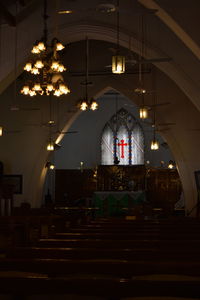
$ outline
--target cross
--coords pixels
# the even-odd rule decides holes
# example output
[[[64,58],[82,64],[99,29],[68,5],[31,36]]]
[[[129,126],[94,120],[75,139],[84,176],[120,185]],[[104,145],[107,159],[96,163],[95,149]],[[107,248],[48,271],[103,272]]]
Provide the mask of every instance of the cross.
[[[124,143],[124,141],[122,138],[120,142],[122,142],[117,144],[119,146],[121,146],[121,158],[124,158],[124,146],[127,146],[128,144],[129,143]]]

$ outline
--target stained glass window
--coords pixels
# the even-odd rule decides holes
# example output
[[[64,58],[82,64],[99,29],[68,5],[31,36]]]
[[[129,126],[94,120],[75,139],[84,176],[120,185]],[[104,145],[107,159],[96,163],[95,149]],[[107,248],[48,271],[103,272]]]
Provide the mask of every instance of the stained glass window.
[[[131,165],[144,164],[144,136],[143,131],[140,125],[131,113],[122,108],[107,122],[104,128],[102,133],[101,146],[101,161],[102,165],[111,165],[115,164],[126,165]]]

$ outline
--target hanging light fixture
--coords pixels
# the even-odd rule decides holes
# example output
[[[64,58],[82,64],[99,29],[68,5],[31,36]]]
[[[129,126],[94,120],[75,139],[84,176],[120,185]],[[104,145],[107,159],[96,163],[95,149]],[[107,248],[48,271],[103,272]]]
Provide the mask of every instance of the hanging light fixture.
[[[47,150],[50,151],[54,151],[54,143],[50,140],[47,146]]]
[[[121,74],[125,72],[125,56],[120,55],[119,52],[119,0],[117,2],[117,44],[116,55],[112,56],[112,73],[117,74]]]
[[[146,92],[146,90],[143,86],[143,85],[142,66],[141,61],[144,56],[144,49],[145,45],[144,44],[144,25],[143,16],[142,16],[140,29],[141,33],[140,51],[139,56],[139,83],[137,89],[136,87],[134,91],[142,100],[142,105],[140,106],[139,113],[140,119],[144,119],[148,118],[148,110],[146,106],[145,108],[144,100],[144,96]]]
[[[62,75],[60,74],[67,70],[60,60],[58,52],[62,51],[66,47],[56,38],[53,39],[49,45],[47,42],[48,33],[47,30],[47,0],[44,0],[44,12],[43,16],[44,26],[44,31],[42,39],[40,41],[36,41],[31,51],[32,55],[32,59],[25,64],[24,70],[31,75],[31,79],[23,86],[21,90],[21,94],[33,97],[37,95],[53,95],[59,97],[62,95],[66,95],[71,92],[65,83]]]
[[[142,105],[140,106],[139,113],[140,119],[147,119],[148,117],[148,108],[145,106],[144,101],[144,96],[143,93],[140,97],[142,98]]]
[[[156,141],[155,136],[151,142],[151,150],[158,150],[159,148],[159,144],[157,140]]]
[[[155,82],[155,74],[154,77],[153,83],[154,87],[154,93],[153,100],[154,98],[153,119],[153,125],[152,123],[153,131],[153,138],[151,142],[151,150],[158,150],[159,148],[159,143],[157,139],[156,141],[156,101],[157,103],[156,99],[157,101],[156,97]]]
[[[78,101],[78,106],[80,110],[85,111],[89,108],[90,109],[94,111],[94,110],[98,109],[98,104],[94,98],[90,98],[92,99],[88,100],[88,85],[91,84],[88,79],[89,74],[88,69],[89,61],[88,63],[89,51],[88,39],[86,36],[86,78],[84,83],[85,87],[85,98],[80,99],[79,103]]]
[[[140,119],[144,119],[148,118],[148,109],[145,107],[140,107],[139,114],[140,112]]]

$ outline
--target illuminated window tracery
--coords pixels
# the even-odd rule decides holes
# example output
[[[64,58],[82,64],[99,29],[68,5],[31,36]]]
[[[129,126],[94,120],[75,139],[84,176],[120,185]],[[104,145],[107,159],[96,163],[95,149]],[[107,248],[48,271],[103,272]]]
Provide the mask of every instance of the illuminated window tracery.
[[[111,165],[115,164],[124,165],[133,165],[144,164],[144,137],[142,129],[140,125],[134,117],[129,112],[122,108],[107,122],[103,130],[101,142],[101,153],[102,157],[101,161],[102,165]]]

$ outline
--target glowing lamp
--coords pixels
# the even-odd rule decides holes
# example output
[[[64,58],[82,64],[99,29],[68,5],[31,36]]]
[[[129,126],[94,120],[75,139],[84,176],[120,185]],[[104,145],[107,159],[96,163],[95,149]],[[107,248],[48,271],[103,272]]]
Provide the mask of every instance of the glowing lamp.
[[[171,160],[170,159],[168,166],[169,169],[173,169],[174,165],[174,162]]]
[[[34,46],[32,50],[31,49],[31,53],[35,54],[39,54],[40,52],[39,48],[37,47],[39,46]]]
[[[42,61],[43,60],[37,60],[35,64],[35,67],[39,69],[44,67],[44,65]]]
[[[60,97],[62,93],[61,92],[59,89],[57,89],[55,90],[53,95],[58,96],[56,97]]]
[[[52,142],[48,142],[50,143],[47,145],[47,150],[50,151],[54,151],[54,144]]]
[[[53,61],[51,65],[51,68],[53,71],[57,71],[59,67],[59,63],[57,61]]]
[[[151,150],[158,150],[159,148],[159,144],[157,140],[153,139],[151,142]]]
[[[144,107],[141,107],[139,111],[140,115],[140,119],[144,119],[148,118],[148,109]]]
[[[70,91],[67,86],[63,83],[60,83],[59,86],[59,90],[60,90],[62,94],[66,94],[70,93]]]
[[[30,90],[28,85],[25,85],[20,92],[22,93],[20,94],[29,95],[29,92]]]
[[[94,111],[95,110],[98,108],[98,103],[94,100],[93,100],[90,106],[90,109]]]
[[[35,83],[33,89],[36,91],[40,91],[41,89],[40,83]]]
[[[31,97],[36,96],[36,92],[33,90],[29,90],[29,94]]]
[[[57,42],[56,45],[56,51],[60,51],[64,49],[65,47],[61,42]]]
[[[59,64],[57,71],[59,72],[63,72],[67,70],[66,69],[63,64]]]
[[[144,88],[140,87],[136,88],[135,88],[134,92],[135,90],[135,94],[136,93],[139,95],[145,94],[146,92],[146,90]]]
[[[32,74],[37,75],[39,74],[39,69],[34,66],[31,71]]]
[[[54,90],[53,84],[49,83],[47,85],[47,90],[50,92]]]
[[[120,55],[115,55],[117,56],[112,56],[112,73],[117,74],[121,74],[125,72],[125,57]]]
[[[88,105],[86,101],[82,101],[80,104],[80,110],[84,111],[87,110]]]
[[[45,44],[43,42],[39,42],[37,46],[37,47],[39,50],[40,51],[45,51],[46,49]]]
[[[3,134],[3,128],[4,127],[0,126],[0,136],[4,135]]]
[[[32,69],[32,64],[30,63],[26,63],[25,67],[24,68],[25,71],[30,72]]]

